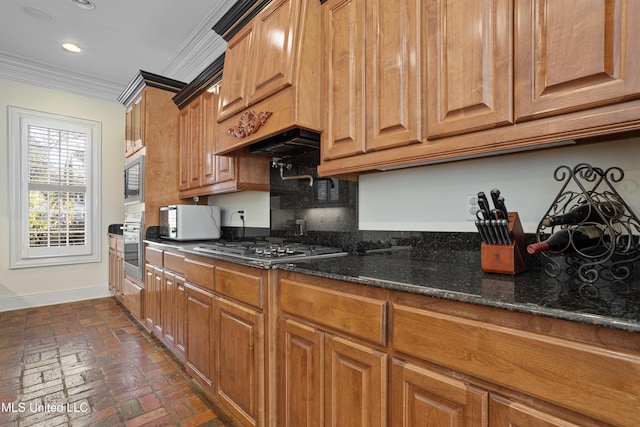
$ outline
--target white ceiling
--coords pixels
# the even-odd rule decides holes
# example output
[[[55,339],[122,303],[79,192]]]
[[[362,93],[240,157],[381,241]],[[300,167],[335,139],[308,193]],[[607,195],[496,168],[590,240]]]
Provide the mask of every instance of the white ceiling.
[[[188,83],[224,52],[225,42],[211,28],[237,0],[91,0],[95,5],[94,10],[85,10],[74,4],[73,0],[0,0],[0,78],[4,78],[108,100],[115,100],[139,71],[143,70]],[[66,41],[76,42],[83,50],[75,55],[62,49],[61,44]]]

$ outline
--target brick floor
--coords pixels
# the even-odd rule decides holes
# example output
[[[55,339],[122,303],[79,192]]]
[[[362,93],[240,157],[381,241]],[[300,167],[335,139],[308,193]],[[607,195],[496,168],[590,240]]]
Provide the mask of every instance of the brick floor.
[[[159,341],[141,328],[113,297],[0,313],[0,426],[132,426],[199,426],[224,427],[232,425],[217,415],[217,409],[188,377],[181,365]]]

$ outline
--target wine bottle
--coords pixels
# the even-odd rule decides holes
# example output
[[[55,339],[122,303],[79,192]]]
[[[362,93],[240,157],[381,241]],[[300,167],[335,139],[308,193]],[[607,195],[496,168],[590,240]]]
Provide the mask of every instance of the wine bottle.
[[[579,224],[585,222],[591,222],[602,223],[602,219],[598,213],[598,209],[606,221],[619,217],[623,213],[623,208],[621,204],[617,202],[607,201],[602,202],[595,202],[595,207],[587,202],[581,204],[575,207],[566,213],[548,217],[543,219],[542,224],[547,227],[558,225],[570,225]]]
[[[531,244],[527,246],[527,252],[531,254],[539,253],[544,251],[563,252],[567,252],[575,250],[582,250],[595,247],[601,242],[602,230],[596,226],[581,226],[574,228],[568,228],[562,229],[554,233],[546,241]]]

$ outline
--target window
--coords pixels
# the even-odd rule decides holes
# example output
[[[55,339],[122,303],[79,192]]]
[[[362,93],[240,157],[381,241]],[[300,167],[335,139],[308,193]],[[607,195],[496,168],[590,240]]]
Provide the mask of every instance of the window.
[[[99,186],[100,167],[99,162],[101,126],[98,122],[40,112],[9,106],[8,137],[10,160],[9,175],[10,191],[11,268],[27,267],[100,261],[99,229],[100,219]]]

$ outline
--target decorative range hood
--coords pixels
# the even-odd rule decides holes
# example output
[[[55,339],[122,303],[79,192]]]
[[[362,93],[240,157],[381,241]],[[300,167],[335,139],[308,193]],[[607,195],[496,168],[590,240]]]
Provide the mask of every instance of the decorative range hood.
[[[320,98],[322,73],[321,28],[321,5],[319,1],[299,0],[270,1],[266,0],[239,0],[213,28],[227,43],[216,115],[215,143],[217,155],[225,155],[247,147],[252,153],[283,157],[319,149],[320,141],[318,132],[322,131],[322,107]]]

